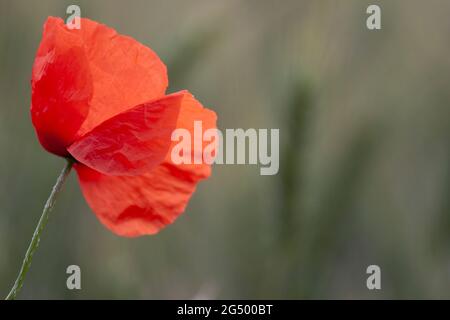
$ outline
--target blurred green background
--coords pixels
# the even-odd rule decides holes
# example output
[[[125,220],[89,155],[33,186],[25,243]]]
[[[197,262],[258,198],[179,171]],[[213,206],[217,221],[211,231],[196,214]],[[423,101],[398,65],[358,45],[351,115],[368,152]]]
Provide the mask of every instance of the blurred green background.
[[[54,209],[20,296],[25,299],[174,298],[186,299],[199,298],[450,298],[450,18],[450,1],[397,0],[393,1],[338,0],[230,1],[217,0],[99,1],[49,1],[0,0],[0,296],[5,296],[12,285],[48,194],[64,162],[43,150],[37,140],[29,116],[31,68],[46,16],[65,17],[68,4],[79,4],[83,16],[106,24],[154,49],[168,66],[171,92],[185,88],[218,114],[220,128],[280,128],[280,170],[277,176],[260,176],[258,166],[232,165],[215,165],[212,178],[200,184],[184,215],[156,236],[129,239],[117,237],[101,225],[87,206],[72,174]],[[82,291],[69,291],[66,287],[66,267],[72,264],[80,265],[82,274]],[[368,31],[366,26],[368,4],[379,4],[382,9],[382,31]],[[382,290],[369,291],[366,287],[366,267],[372,264],[380,265],[382,273]]]

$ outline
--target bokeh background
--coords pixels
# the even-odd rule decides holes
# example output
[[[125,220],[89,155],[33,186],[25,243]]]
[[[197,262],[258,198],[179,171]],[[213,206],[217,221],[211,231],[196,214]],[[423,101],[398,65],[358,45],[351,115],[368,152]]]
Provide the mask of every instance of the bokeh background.
[[[5,296],[12,285],[48,194],[64,162],[43,150],[36,139],[29,115],[31,68],[45,19],[48,15],[65,17],[68,4],[79,4],[82,16],[102,22],[153,48],[168,66],[171,92],[187,87],[204,104],[217,112],[220,128],[279,128],[281,143],[280,172],[275,176],[259,176],[259,167],[248,165],[215,165],[212,178],[200,184],[185,213],[172,225],[155,236],[130,239],[117,237],[100,224],[83,199],[73,173],[53,211],[20,298],[62,299],[267,298],[450,298],[450,36],[450,1],[397,0],[393,1],[337,0],[291,0],[279,1],[259,0],[51,1],[0,0],[0,295]],[[365,27],[368,4],[379,4],[382,9],[382,31],[370,31]],[[82,273],[82,291],[69,291],[66,287],[66,267],[72,264],[80,265]],[[369,291],[366,287],[366,267],[372,264],[380,265],[382,273],[382,291]]]

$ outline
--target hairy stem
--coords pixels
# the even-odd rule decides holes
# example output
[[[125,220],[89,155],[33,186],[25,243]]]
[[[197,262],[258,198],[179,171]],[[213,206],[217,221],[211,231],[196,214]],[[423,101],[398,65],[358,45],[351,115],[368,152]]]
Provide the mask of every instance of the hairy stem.
[[[31,265],[33,255],[39,245],[40,239],[42,232],[46,225],[51,211],[55,203],[55,201],[72,168],[73,164],[73,160],[67,158],[67,162],[65,166],[58,177],[58,178],[46,203],[39,221],[34,232],[31,242],[28,248],[23,261],[21,268],[13,286],[6,298],[6,300],[14,300],[22,287],[27,273]]]

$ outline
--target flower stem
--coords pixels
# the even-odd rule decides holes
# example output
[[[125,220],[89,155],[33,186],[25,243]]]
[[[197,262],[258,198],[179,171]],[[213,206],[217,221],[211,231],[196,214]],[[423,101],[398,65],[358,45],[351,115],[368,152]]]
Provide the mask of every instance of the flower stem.
[[[27,273],[30,267],[32,261],[33,255],[39,245],[41,234],[46,225],[51,211],[54,205],[57,196],[61,190],[63,185],[71,170],[73,165],[73,160],[68,158],[65,166],[58,177],[58,178],[46,203],[39,221],[34,232],[31,242],[28,248],[26,253],[20,270],[17,278],[11,290],[7,296],[5,300],[14,300],[22,287]]]

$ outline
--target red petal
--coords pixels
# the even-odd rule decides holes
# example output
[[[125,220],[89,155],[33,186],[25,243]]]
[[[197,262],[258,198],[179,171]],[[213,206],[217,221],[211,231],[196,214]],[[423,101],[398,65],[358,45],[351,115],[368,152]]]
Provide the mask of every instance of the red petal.
[[[183,164],[177,165],[172,162],[169,153],[165,161],[161,164],[155,167],[148,173],[137,176],[115,176],[105,175],[79,163],[75,165],[82,191],[88,203],[101,222],[118,235],[132,237],[156,233],[165,226],[171,223],[183,212],[199,181],[210,176],[211,170],[210,166],[206,164]],[[184,128],[189,130],[193,137],[194,121],[202,121],[203,130],[215,128],[216,116],[214,112],[205,108],[189,94],[185,93],[177,124],[178,128]],[[203,149],[207,146],[204,142]]]
[[[138,104],[163,96],[168,83],[166,67],[152,50],[129,37],[117,34],[116,31],[106,26],[87,19],[81,19],[81,29],[69,30],[61,19],[51,17],[45,22],[43,36],[34,63],[32,77],[32,106],[31,111],[34,124],[42,145],[49,151],[59,155],[67,155],[65,148],[77,138],[83,135],[104,121]]]
[[[50,152],[63,156],[67,155],[66,146],[72,142],[77,132],[80,128],[88,113],[89,102],[91,99],[93,90],[88,61],[83,48],[83,43],[79,37],[56,23],[62,21],[50,18],[44,26],[43,38],[37,52],[32,71],[32,101],[31,110],[32,120],[40,141],[44,148]]]
[[[165,226],[173,222],[184,210],[199,180],[208,177],[203,174],[199,175],[194,171],[187,171],[167,163],[165,163],[154,168],[150,173],[139,176],[108,176],[95,171],[81,164],[75,165],[82,191],[89,205],[99,219],[105,226],[118,235],[132,237],[156,233]]]
[[[164,160],[171,145],[171,135],[176,126],[179,113],[185,99],[189,99],[190,94],[185,91],[170,95],[160,99],[140,105],[113,117],[104,122],[75,142],[68,149],[71,155],[80,162],[100,172],[111,175],[134,175],[149,171],[153,167],[159,164]]]
[[[80,37],[82,37],[89,63],[93,81],[94,92],[88,117],[81,129],[80,135],[84,134],[106,120],[119,113],[144,102],[164,96],[168,83],[166,66],[152,50],[130,37],[119,34],[113,29],[88,19],[81,19]]]
[[[191,136],[192,164],[179,164],[178,166],[186,170],[203,170],[209,173],[210,167],[207,163],[197,164],[193,164],[194,156],[204,160],[201,153],[194,155],[195,148],[194,147],[194,140],[198,138],[202,139],[203,137],[195,136],[194,129],[194,125],[196,121],[201,121],[203,133],[209,129],[216,129],[216,123],[217,117],[214,111],[203,107],[191,94],[187,94],[183,102],[182,108],[180,110],[177,125],[177,129],[185,129],[189,131]],[[168,152],[165,161],[169,163],[173,163],[171,159],[171,152]],[[202,151],[211,142],[204,142],[203,145]],[[171,149],[180,142],[174,141],[171,146]]]

